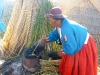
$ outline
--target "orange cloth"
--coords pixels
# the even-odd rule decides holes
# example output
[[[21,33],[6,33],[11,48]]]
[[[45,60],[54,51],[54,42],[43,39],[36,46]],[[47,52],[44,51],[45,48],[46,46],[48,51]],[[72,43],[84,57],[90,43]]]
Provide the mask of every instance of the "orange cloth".
[[[98,54],[97,47],[93,38],[90,36],[88,40],[88,43],[83,45],[82,49],[74,55],[72,56],[71,56],[67,54],[63,55],[59,68],[59,72],[63,75],[97,75],[97,71],[98,61]]]

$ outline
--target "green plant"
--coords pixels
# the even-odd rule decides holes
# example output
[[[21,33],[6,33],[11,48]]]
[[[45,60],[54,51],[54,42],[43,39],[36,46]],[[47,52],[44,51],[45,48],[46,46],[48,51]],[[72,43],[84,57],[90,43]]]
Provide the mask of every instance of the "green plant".
[[[44,13],[45,14],[49,13],[50,9],[54,6],[53,5],[50,1],[46,0],[42,0],[44,1],[41,1],[38,11],[36,17],[35,23],[33,28],[32,37],[31,41],[29,46],[32,46],[33,41],[35,41],[41,39],[42,39],[42,38],[47,36],[47,34],[51,32],[53,28],[51,26],[49,22],[49,19],[44,17]],[[46,45],[49,46],[50,50],[58,50],[59,46],[54,42]]]

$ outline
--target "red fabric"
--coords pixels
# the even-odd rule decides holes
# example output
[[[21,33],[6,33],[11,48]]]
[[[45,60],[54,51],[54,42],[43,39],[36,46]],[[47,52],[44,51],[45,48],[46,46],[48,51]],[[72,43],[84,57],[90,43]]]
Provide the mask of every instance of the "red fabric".
[[[89,43],[85,44],[84,45],[80,51],[75,54],[76,55],[71,56],[67,54],[63,55],[59,68],[59,73],[60,71],[61,75],[97,75],[97,71],[98,61],[98,56],[97,47],[93,38],[90,36],[88,40],[88,42]]]

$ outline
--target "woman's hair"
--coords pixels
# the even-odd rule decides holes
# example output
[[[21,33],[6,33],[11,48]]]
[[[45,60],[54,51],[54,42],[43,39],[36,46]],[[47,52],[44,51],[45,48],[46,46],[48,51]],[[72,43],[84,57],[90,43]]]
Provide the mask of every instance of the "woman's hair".
[[[54,18],[52,19],[59,20],[60,20],[62,23],[64,19],[65,18]]]

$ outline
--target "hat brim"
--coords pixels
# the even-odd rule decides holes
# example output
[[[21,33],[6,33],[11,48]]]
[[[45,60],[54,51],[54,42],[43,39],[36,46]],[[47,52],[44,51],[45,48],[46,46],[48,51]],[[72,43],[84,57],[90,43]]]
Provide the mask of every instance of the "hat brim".
[[[62,15],[58,16],[54,16],[51,14],[45,14],[44,17],[51,18],[64,18],[68,16]]]

